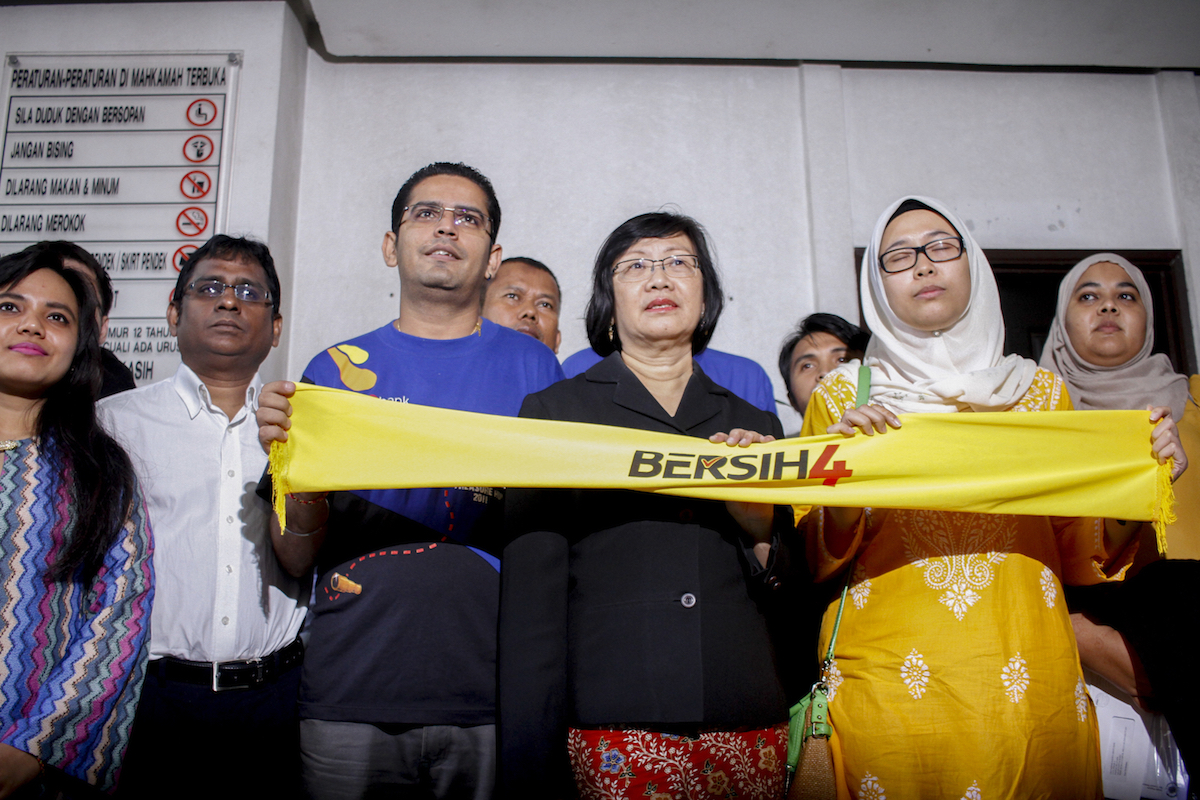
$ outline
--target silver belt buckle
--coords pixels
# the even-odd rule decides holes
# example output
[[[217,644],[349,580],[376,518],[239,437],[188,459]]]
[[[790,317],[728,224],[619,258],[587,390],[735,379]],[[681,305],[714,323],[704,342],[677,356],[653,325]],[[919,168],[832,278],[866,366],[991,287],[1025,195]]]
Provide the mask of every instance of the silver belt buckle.
[[[221,663],[217,662],[212,662],[212,679],[211,688],[214,693],[235,690],[243,690],[252,688],[252,685],[220,687],[218,682]],[[264,673],[262,659],[258,657],[247,660],[247,663],[253,663],[256,667],[256,683],[262,684]]]

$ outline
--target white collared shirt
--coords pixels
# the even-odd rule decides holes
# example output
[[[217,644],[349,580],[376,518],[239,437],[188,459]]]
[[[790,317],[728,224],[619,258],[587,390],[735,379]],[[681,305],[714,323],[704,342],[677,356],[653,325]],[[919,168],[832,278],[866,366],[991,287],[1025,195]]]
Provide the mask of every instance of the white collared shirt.
[[[245,402],[231,421],[211,400],[208,389],[191,369],[182,365],[171,379],[108,397],[98,407],[102,424],[127,450],[135,466],[147,504],[153,536],[156,583],[151,625],[151,658],[170,656],[196,661],[229,661],[265,656],[293,642],[304,619],[311,582],[291,578],[276,560],[269,536],[270,506],[254,493],[268,459],[258,442],[255,415],[261,382],[257,374],[248,389]]]

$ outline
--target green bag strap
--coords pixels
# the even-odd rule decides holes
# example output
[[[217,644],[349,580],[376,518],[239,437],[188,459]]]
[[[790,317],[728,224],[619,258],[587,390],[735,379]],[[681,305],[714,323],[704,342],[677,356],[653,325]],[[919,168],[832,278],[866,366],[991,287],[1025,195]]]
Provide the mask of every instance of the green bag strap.
[[[789,710],[789,733],[787,759],[787,770],[789,778],[796,772],[804,742],[812,736],[829,737],[832,732],[828,717],[828,689],[825,680],[833,661],[837,636],[839,631],[849,587],[857,562],[855,558],[849,565],[839,604],[838,610],[826,655],[822,665],[821,677],[808,694]],[[871,375],[870,367],[864,364],[859,366],[855,406],[867,405],[870,401]]]
[[[871,373],[869,365],[862,364],[859,368],[857,389],[855,407],[858,407],[869,404],[870,400],[871,378]]]
[[[798,765],[803,744],[810,736],[819,736],[827,738],[833,733],[828,720],[828,700],[825,679],[833,660],[837,635],[839,630],[849,586],[857,562],[855,558],[849,565],[830,642],[822,668],[821,676],[810,692],[789,710],[789,733],[787,759],[787,768],[789,775],[794,773]],[[809,718],[806,727],[805,716]]]
[[[839,630],[849,585],[850,584],[857,559],[854,559],[848,567],[846,579],[839,603],[839,607],[825,660],[822,669],[822,680],[824,679],[825,671],[833,660],[836,640]]]

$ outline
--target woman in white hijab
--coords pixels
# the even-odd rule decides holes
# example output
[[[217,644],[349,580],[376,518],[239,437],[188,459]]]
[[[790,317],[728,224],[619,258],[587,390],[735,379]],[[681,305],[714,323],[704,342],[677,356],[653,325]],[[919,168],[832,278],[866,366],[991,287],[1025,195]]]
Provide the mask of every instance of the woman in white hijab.
[[[1083,664],[1129,695],[1165,714],[1185,762],[1193,772],[1200,769],[1200,696],[1194,688],[1194,665],[1172,643],[1195,641],[1197,592],[1200,582],[1200,498],[1200,472],[1186,472],[1175,484],[1177,522],[1167,527],[1168,560],[1158,560],[1152,528],[1143,524],[1138,558],[1124,584],[1099,587],[1079,587],[1067,593],[1072,617]],[[1077,408],[1138,409],[1169,405],[1186,451],[1200,449],[1200,408],[1193,397],[1200,392],[1200,376],[1187,377],[1176,372],[1166,354],[1154,354],[1154,317],[1149,286],[1141,271],[1126,259],[1113,253],[1097,253],[1082,260],[1064,277],[1059,289],[1057,310],[1040,363],[1064,377]]]
[[[839,797],[1100,798],[1100,761],[1094,712],[1083,681],[1061,584],[1119,580],[1133,555],[1128,536],[1137,525],[1091,519],[1059,519],[927,511],[824,508],[809,515],[808,552],[817,580],[830,580],[853,568],[833,661],[827,674]],[[873,337],[864,357],[871,374],[870,404],[855,409],[857,368],[841,368],[825,378],[811,398],[804,433],[874,434],[901,427],[899,413],[1070,409],[1064,382],[1026,358],[1002,355],[1004,331],[996,285],[986,258],[961,221],[936,200],[909,196],[892,204],[879,219],[861,268],[862,305]],[[1166,459],[1178,445],[1173,424],[1162,422],[1153,449]],[[838,608],[835,601],[826,612],[819,649],[824,653]]]

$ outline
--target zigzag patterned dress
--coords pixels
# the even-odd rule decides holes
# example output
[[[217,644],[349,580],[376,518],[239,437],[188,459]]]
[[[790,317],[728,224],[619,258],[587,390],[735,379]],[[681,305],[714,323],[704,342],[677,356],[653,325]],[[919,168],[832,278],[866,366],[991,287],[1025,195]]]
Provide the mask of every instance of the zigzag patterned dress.
[[[0,626],[0,741],[31,754],[61,771],[110,792],[115,786],[146,667],[153,580],[150,531],[141,494],[136,495],[133,511],[90,587],[78,582],[50,582],[46,571],[71,538],[74,522],[69,486],[60,464],[32,439],[19,441],[17,448],[0,456]]]

